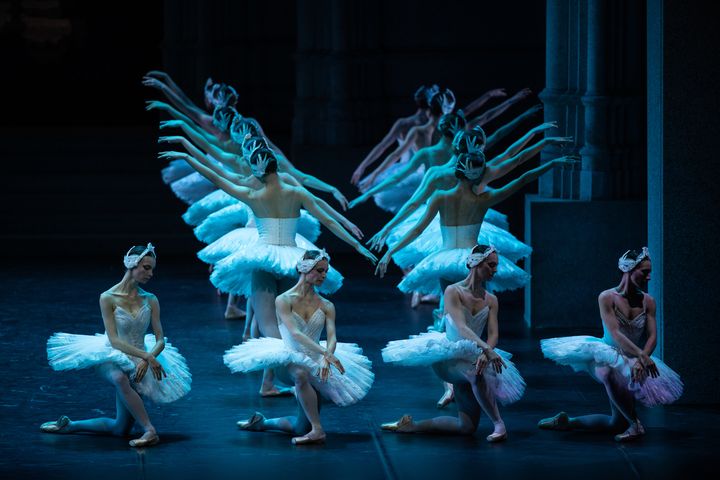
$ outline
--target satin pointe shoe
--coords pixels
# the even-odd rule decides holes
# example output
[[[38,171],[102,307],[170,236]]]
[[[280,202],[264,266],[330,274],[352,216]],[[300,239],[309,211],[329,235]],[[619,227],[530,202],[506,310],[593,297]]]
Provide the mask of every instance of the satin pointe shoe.
[[[411,425],[413,421],[412,417],[409,415],[403,415],[398,421],[394,422],[387,423],[381,424],[381,429],[384,430],[396,432],[408,432],[407,427]]]
[[[260,412],[255,412],[250,419],[238,421],[237,424],[238,428],[245,430],[256,430],[256,426],[265,420],[265,418]]]
[[[614,438],[616,442],[628,442],[636,440],[640,438],[645,435],[645,428],[637,421],[633,424],[624,432],[615,436]]]
[[[263,392],[261,389],[259,393],[261,397],[274,397],[293,396],[295,395],[295,391],[294,387],[280,387],[274,386],[271,390]]]
[[[552,417],[543,419],[538,422],[538,427],[541,429],[551,430],[564,431],[570,430],[569,419],[569,415],[565,412],[559,412],[558,414]]]
[[[62,415],[57,421],[45,422],[40,427],[41,431],[47,433],[56,433],[54,434],[66,433],[64,431],[70,423],[69,417]]]
[[[130,440],[129,443],[130,446],[136,448],[140,448],[152,446],[158,444],[160,440],[159,436],[154,432],[146,432],[143,436],[137,439]]]
[[[298,437],[292,438],[291,443],[294,445],[303,445],[322,444],[325,442],[326,436],[324,433],[318,435],[316,434],[312,435],[308,434]]]

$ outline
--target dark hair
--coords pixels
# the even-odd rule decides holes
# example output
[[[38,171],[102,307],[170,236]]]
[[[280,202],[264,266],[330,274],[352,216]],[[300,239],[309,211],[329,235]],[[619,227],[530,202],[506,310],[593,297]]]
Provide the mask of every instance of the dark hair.
[[[440,92],[435,92],[428,101],[428,107],[432,115],[439,116],[443,114],[444,94]]]
[[[447,113],[441,117],[438,123],[438,131],[444,136],[453,139],[457,132],[463,130],[467,123],[461,110],[456,113]]]
[[[489,245],[479,244],[475,246],[474,246],[471,251],[471,254],[480,253],[482,253],[486,251],[486,250],[491,247]]]
[[[261,146],[258,148],[264,148],[268,150],[269,146],[265,137],[259,135],[255,135],[255,136],[248,137],[244,139],[242,143],[242,148],[247,149],[246,145],[253,142],[258,144]]]
[[[218,105],[223,106],[235,106],[238,99],[238,95],[235,89],[231,86],[226,84],[222,84],[219,89],[214,92],[216,99]]]
[[[277,173],[278,169],[277,161],[274,153],[271,149],[267,148],[259,148],[253,152],[250,158],[250,165],[256,165],[261,157],[269,159],[269,162],[265,169],[265,175],[272,173]]]
[[[476,125],[469,131],[459,131],[455,136],[453,140],[453,149],[456,154],[468,153],[472,150],[473,152],[483,148],[486,141],[486,137],[482,128]]]
[[[456,166],[454,174],[457,178],[470,181],[471,182],[479,182],[483,178],[485,170],[483,170],[483,174],[479,178],[469,179],[462,167],[465,166],[468,168],[486,167],[486,162],[485,155],[479,151],[477,152],[467,153],[463,153],[457,156]]]
[[[231,106],[217,106],[213,112],[213,124],[219,129],[224,132],[228,131],[231,124],[234,119],[238,114],[235,108]]]

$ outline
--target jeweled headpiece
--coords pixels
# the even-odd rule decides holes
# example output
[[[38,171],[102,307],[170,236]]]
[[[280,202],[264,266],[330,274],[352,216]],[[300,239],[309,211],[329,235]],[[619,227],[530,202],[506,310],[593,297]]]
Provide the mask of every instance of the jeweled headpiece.
[[[618,267],[622,272],[626,273],[631,271],[646,258],[649,258],[649,251],[647,247],[643,247],[641,252],[635,260],[628,258],[629,253],[630,255],[630,249],[626,252],[619,258],[618,263]]]
[[[313,259],[301,259],[297,264],[297,269],[300,273],[305,274],[309,273],[321,260],[325,260],[330,262],[330,257],[324,249],[322,249],[317,257]]]
[[[141,254],[129,254],[135,247],[130,248],[124,257],[124,266],[128,269],[135,268],[144,256],[150,253],[154,254],[155,250],[154,246],[149,242]]]
[[[490,245],[486,250],[482,252],[472,253],[467,257],[466,264],[467,268],[471,269],[478,265],[487,259],[491,254],[497,252],[494,246]]]

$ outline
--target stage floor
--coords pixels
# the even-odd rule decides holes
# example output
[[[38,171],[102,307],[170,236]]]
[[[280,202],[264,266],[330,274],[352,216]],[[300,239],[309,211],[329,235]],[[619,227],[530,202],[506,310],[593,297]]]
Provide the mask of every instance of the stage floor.
[[[243,322],[223,320],[224,298],[217,297],[201,264],[165,265],[160,260],[155,277],[146,288],[159,296],[166,337],[185,355],[193,375],[193,391],[178,402],[160,407],[148,404],[149,414],[161,437],[159,446],[143,450],[130,449],[126,438],[42,434],[38,425],[64,414],[74,419],[114,415],[114,390],[91,371],[53,372],[46,362],[45,341],[55,331],[90,334],[103,331],[97,300],[99,293],[121,279],[122,266],[83,258],[75,251],[76,263],[50,266],[20,265],[5,268],[0,275],[0,337],[3,363],[0,402],[0,474],[5,478],[73,478],[131,479],[294,478],[337,479],[360,478],[532,478],[677,478],[714,460],[712,452],[720,446],[720,409],[678,405],[639,412],[648,434],[638,443],[617,445],[609,434],[542,432],[535,427],[538,420],[563,409],[573,414],[608,412],[609,408],[602,387],[585,375],[571,372],[542,359],[537,341],[523,329],[520,305],[500,304],[500,347],[513,353],[515,363],[529,385],[522,400],[501,410],[509,432],[508,442],[489,446],[484,437],[493,429],[486,416],[472,438],[382,433],[378,425],[410,412],[417,420],[440,414],[434,406],[443,389],[430,369],[393,367],[383,364],[379,352],[387,341],[422,331],[430,322],[432,305],[410,310],[409,300],[392,287],[398,278],[376,280],[368,276],[347,278],[342,291],[333,297],[338,313],[338,340],[358,343],[373,362],[376,379],[370,394],[359,404],[345,408],[324,404],[321,412],[328,442],[322,446],[293,447],[285,434],[240,432],[234,423],[258,410],[271,417],[295,412],[294,398],[263,399],[257,395],[260,376],[231,374],[221,361],[224,350],[241,341]],[[455,415],[453,404],[444,412]]]

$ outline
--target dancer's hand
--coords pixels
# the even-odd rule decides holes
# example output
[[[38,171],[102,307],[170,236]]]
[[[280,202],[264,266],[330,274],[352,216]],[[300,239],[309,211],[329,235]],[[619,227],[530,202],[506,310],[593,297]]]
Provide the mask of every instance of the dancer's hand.
[[[532,91],[528,88],[524,88],[515,94],[511,99],[511,100],[515,101],[519,101],[531,95],[532,95]]]
[[[147,372],[149,365],[147,361],[143,359],[137,364],[135,374],[135,382],[141,382]]]
[[[171,151],[164,151],[158,153],[158,158],[172,160],[180,159],[185,160],[189,159],[190,157],[189,155],[183,152]]]
[[[158,143],[182,143],[185,139],[184,137],[180,136],[162,136],[158,138]]]
[[[645,373],[653,378],[657,378],[659,376],[659,372],[655,363],[649,355],[644,353],[640,357],[638,363],[641,363],[645,371]]]
[[[354,237],[358,239],[359,240],[363,238],[364,236],[363,232],[356,225],[351,222],[347,221],[344,226],[345,226],[346,230],[350,231]]]
[[[356,250],[367,259],[371,262],[372,265],[375,265],[378,261],[377,257],[371,252],[359,243],[356,247]]]
[[[146,101],[146,111],[155,110],[155,109],[160,110],[164,110],[166,111],[170,109],[170,105],[164,102],[155,100],[151,100],[153,101]]]
[[[572,143],[575,139],[571,136],[564,136],[562,137],[546,137],[545,139],[549,144],[556,145],[564,145]]]
[[[389,255],[386,253],[377,264],[376,270],[375,271],[375,275],[380,276],[378,277],[383,278],[386,272],[390,259]]]
[[[557,121],[551,121],[549,122],[545,122],[535,127],[531,130],[534,133],[538,133],[554,128],[558,128]]]
[[[162,81],[166,82],[170,80],[170,76],[165,72],[158,70],[151,70],[146,73],[144,77],[154,77]]]
[[[558,166],[572,166],[576,165],[580,163],[580,157],[576,155],[565,155],[567,156],[560,157],[552,160],[553,165]]]
[[[185,123],[181,120],[168,120],[164,121],[161,121],[159,125],[160,130],[161,129],[170,128],[181,127]]]
[[[497,88],[499,89],[494,89],[487,92],[487,95],[491,98],[499,98],[508,96],[504,88]]]
[[[343,211],[347,211],[348,205],[348,201],[344,195],[336,188],[334,188],[331,193],[334,198],[339,202],[343,209]]]
[[[501,357],[493,350],[493,349],[489,348],[484,350],[482,354],[478,358],[475,365],[476,367],[476,375],[482,375],[485,369],[488,365],[492,365],[493,370],[499,374],[506,365]]]
[[[330,365],[333,365],[342,374],[346,373],[344,367],[338,359],[334,355],[334,354],[326,351],[323,356],[323,364],[319,372],[321,381],[326,382],[330,375]]]
[[[167,86],[160,79],[149,76],[144,76],[142,80],[142,85],[146,86],[160,90],[167,88]]]
[[[387,235],[384,231],[384,229],[382,229],[374,235],[367,243],[369,246],[370,250],[374,250],[380,252],[385,242]]]
[[[163,377],[168,377],[162,366],[153,355],[149,355],[146,360],[148,362],[151,369],[154,377],[157,381],[161,381]]]
[[[536,104],[528,109],[526,112],[527,115],[531,116],[543,110],[543,105],[541,104]],[[552,123],[557,123],[555,122],[549,122]]]
[[[356,185],[357,185],[361,178],[364,172],[365,168],[361,166],[360,166],[356,168],[351,177],[351,184]]]
[[[647,373],[644,368],[641,362],[639,360],[631,367],[631,381],[637,383],[642,383],[645,379],[647,377]]]

